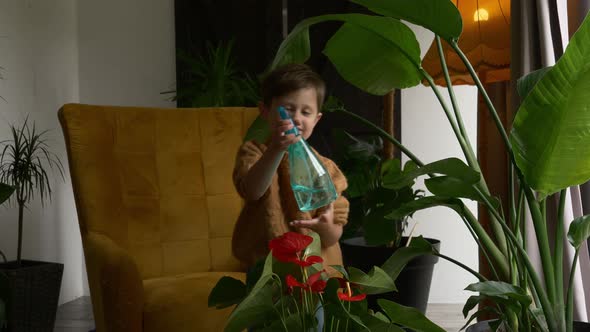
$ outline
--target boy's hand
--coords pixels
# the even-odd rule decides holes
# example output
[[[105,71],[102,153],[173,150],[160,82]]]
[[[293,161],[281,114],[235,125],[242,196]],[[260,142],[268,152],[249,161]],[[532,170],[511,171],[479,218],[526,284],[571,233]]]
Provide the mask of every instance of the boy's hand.
[[[319,234],[323,247],[328,247],[339,241],[343,231],[342,225],[334,223],[334,207],[332,202],[330,204],[322,208],[318,217],[308,220],[296,220],[291,222],[290,225],[295,228],[307,228],[312,230]]]
[[[296,136],[293,134],[285,134],[285,132],[293,128],[293,123],[289,120],[284,120],[276,119],[276,121],[272,124],[271,129],[271,133],[272,137],[269,145],[269,149],[282,152],[286,150],[288,146],[299,141],[301,136]]]

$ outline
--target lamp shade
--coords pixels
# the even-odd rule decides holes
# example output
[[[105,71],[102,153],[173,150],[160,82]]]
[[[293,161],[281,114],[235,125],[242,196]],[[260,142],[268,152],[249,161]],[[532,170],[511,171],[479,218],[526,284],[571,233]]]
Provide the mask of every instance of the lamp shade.
[[[458,42],[460,48],[467,56],[483,83],[489,83],[510,80],[510,0],[455,0],[454,2],[461,14],[463,22],[463,30]],[[443,41],[443,48],[452,84],[457,85],[474,84],[472,79],[466,67],[458,56],[447,43]],[[436,42],[434,41],[424,58],[422,64],[424,68],[434,79],[437,85],[446,85],[438,54]]]

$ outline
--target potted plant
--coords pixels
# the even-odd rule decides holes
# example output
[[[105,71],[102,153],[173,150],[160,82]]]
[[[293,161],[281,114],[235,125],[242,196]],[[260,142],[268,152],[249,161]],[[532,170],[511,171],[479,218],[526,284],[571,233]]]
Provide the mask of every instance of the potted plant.
[[[453,158],[445,159],[426,165],[399,142],[389,135],[382,135],[409,157],[414,166],[404,168],[400,176],[384,177],[383,186],[390,189],[399,189],[419,176],[427,176],[425,183],[431,194],[404,204],[386,217],[395,219],[418,210],[441,205],[453,209],[469,229],[492,268],[492,278],[488,279],[459,262],[455,262],[481,280],[466,289],[480,293],[467,301],[464,313],[468,312],[484,299],[492,300],[493,306],[483,309],[498,312],[500,324],[512,330],[571,331],[574,327],[572,316],[573,296],[571,283],[565,292],[562,287],[563,247],[571,244],[576,252],[575,265],[580,246],[590,235],[590,215],[572,221],[568,234],[569,244],[563,241],[565,230],[558,227],[558,233],[550,239],[545,221],[544,204],[547,195],[560,192],[562,208],[565,201],[565,188],[585,182],[590,178],[587,168],[590,156],[584,149],[590,145],[590,122],[586,105],[590,103],[590,97],[587,93],[590,47],[585,41],[590,37],[590,19],[586,19],[571,40],[566,51],[554,67],[532,73],[519,81],[519,90],[524,99],[518,111],[510,135],[506,131],[476,73],[457,43],[462,29],[461,16],[454,4],[447,0],[384,1],[376,0],[352,0],[357,4],[365,7],[376,15],[354,14],[335,14],[308,18],[297,24],[279,48],[271,67],[291,62],[305,62],[311,53],[308,34],[310,26],[327,21],[344,22],[327,43],[323,51],[344,79],[370,93],[383,95],[395,88],[406,88],[427,81],[440,102],[468,162]],[[520,188],[509,200],[510,214],[504,215],[496,198],[489,191],[462,123],[442,52],[440,56],[451,99],[451,105],[442,99],[442,95],[430,76],[421,66],[419,45],[414,34],[401,20],[422,26],[434,32],[438,49],[442,49],[442,40],[446,41],[463,61],[484,98],[509,154],[514,176],[510,180]],[[540,273],[535,270],[523,244],[522,218],[527,209],[532,216],[543,268]],[[398,250],[382,267],[385,271],[398,269],[414,255],[428,253],[438,254],[437,250],[422,241],[412,241],[409,247]],[[492,235],[488,234],[459,198],[478,201],[485,205],[492,216]],[[558,220],[563,223],[563,213]]]
[[[2,205],[10,196],[14,191],[14,187],[8,185],[0,182],[0,205]],[[0,296],[0,331],[3,331],[3,329],[7,328],[8,324],[6,314],[6,304],[4,300]],[[6,257],[0,249],[0,258],[3,262],[7,261]],[[4,292],[0,289],[0,295]],[[4,276],[0,274],[0,278],[3,278]],[[0,288],[2,284],[0,280]]]
[[[384,311],[395,318],[390,320],[382,313],[374,313],[367,310],[366,294],[378,294],[396,289],[393,280],[381,269],[375,266],[368,274],[352,267],[332,266],[341,273],[342,277],[330,276],[322,269],[319,236],[314,232],[310,236],[288,231],[284,235],[269,241],[270,254],[248,273],[247,284],[228,276],[222,277],[210,293],[208,302],[210,307],[222,308],[237,304],[230,316],[224,330],[228,332],[247,331],[374,331],[386,326],[388,331],[403,331],[399,326],[405,326],[426,331],[444,331],[426,318],[412,321],[406,319],[417,314],[417,309],[404,307],[388,300],[379,300]]]
[[[367,272],[374,266],[381,266],[399,248],[407,245],[411,240],[411,234],[406,235],[409,215],[394,219],[386,217],[400,207],[423,196],[423,190],[413,190],[414,181],[396,189],[387,188],[383,184],[383,178],[401,175],[402,169],[399,159],[382,159],[381,152],[383,145],[381,138],[377,136],[366,140],[359,139],[342,130],[335,131],[336,141],[340,142],[335,160],[347,178],[349,187],[344,193],[350,201],[349,219],[342,238],[340,242],[345,266],[352,266]],[[398,291],[368,296],[368,304],[371,309],[378,311],[377,298],[387,298],[403,305],[415,307],[425,314],[434,266],[438,260],[437,256],[425,255],[414,259],[401,271],[396,280]],[[440,241],[436,239],[427,239],[435,248],[440,249]],[[348,112],[342,107],[337,110]]]
[[[48,172],[53,169],[58,171],[63,180],[63,167],[56,155],[49,151],[45,137],[46,131],[38,132],[34,123],[30,126],[26,118],[21,127],[11,126],[12,139],[0,142],[0,182],[4,183],[1,187],[4,199],[8,190],[14,190],[8,201],[14,201],[18,208],[18,236],[17,257],[15,261],[0,262],[0,298],[5,303],[9,330],[18,331],[24,330],[47,331],[52,331],[57,308],[63,270],[63,264],[25,260],[21,258],[23,231],[24,213],[25,209],[36,196],[44,203],[51,195],[51,185]]]
[[[166,91],[161,94],[177,93],[171,100],[177,101],[181,107],[216,107],[239,106],[256,106],[259,100],[258,82],[247,73],[241,70],[236,66],[234,56],[232,52],[234,40],[226,42],[219,42],[215,47],[211,42],[207,42],[204,54],[195,55],[185,50],[178,50],[177,55],[180,62],[186,66],[186,71],[181,73],[186,82],[180,91]]]

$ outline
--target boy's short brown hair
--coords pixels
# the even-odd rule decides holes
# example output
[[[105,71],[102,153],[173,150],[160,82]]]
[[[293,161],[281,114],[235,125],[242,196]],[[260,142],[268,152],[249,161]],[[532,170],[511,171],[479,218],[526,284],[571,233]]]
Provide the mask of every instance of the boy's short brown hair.
[[[273,98],[280,97],[301,89],[310,88],[314,88],[317,95],[317,100],[318,112],[320,112],[324,101],[326,87],[324,82],[321,77],[306,64],[288,64],[277,68],[269,73],[263,80],[261,86],[262,101],[266,105],[270,105]]]

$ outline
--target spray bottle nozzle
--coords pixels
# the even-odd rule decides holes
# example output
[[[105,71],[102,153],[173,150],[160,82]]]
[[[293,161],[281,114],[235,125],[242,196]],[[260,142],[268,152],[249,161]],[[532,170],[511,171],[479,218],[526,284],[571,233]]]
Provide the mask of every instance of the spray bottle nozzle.
[[[282,120],[290,120],[294,127],[293,128],[286,131],[285,133],[286,135],[290,134],[294,134],[295,136],[299,136],[299,132],[297,128],[295,127],[292,119],[286,110],[285,107],[281,106],[279,106],[278,109],[279,114]]]

